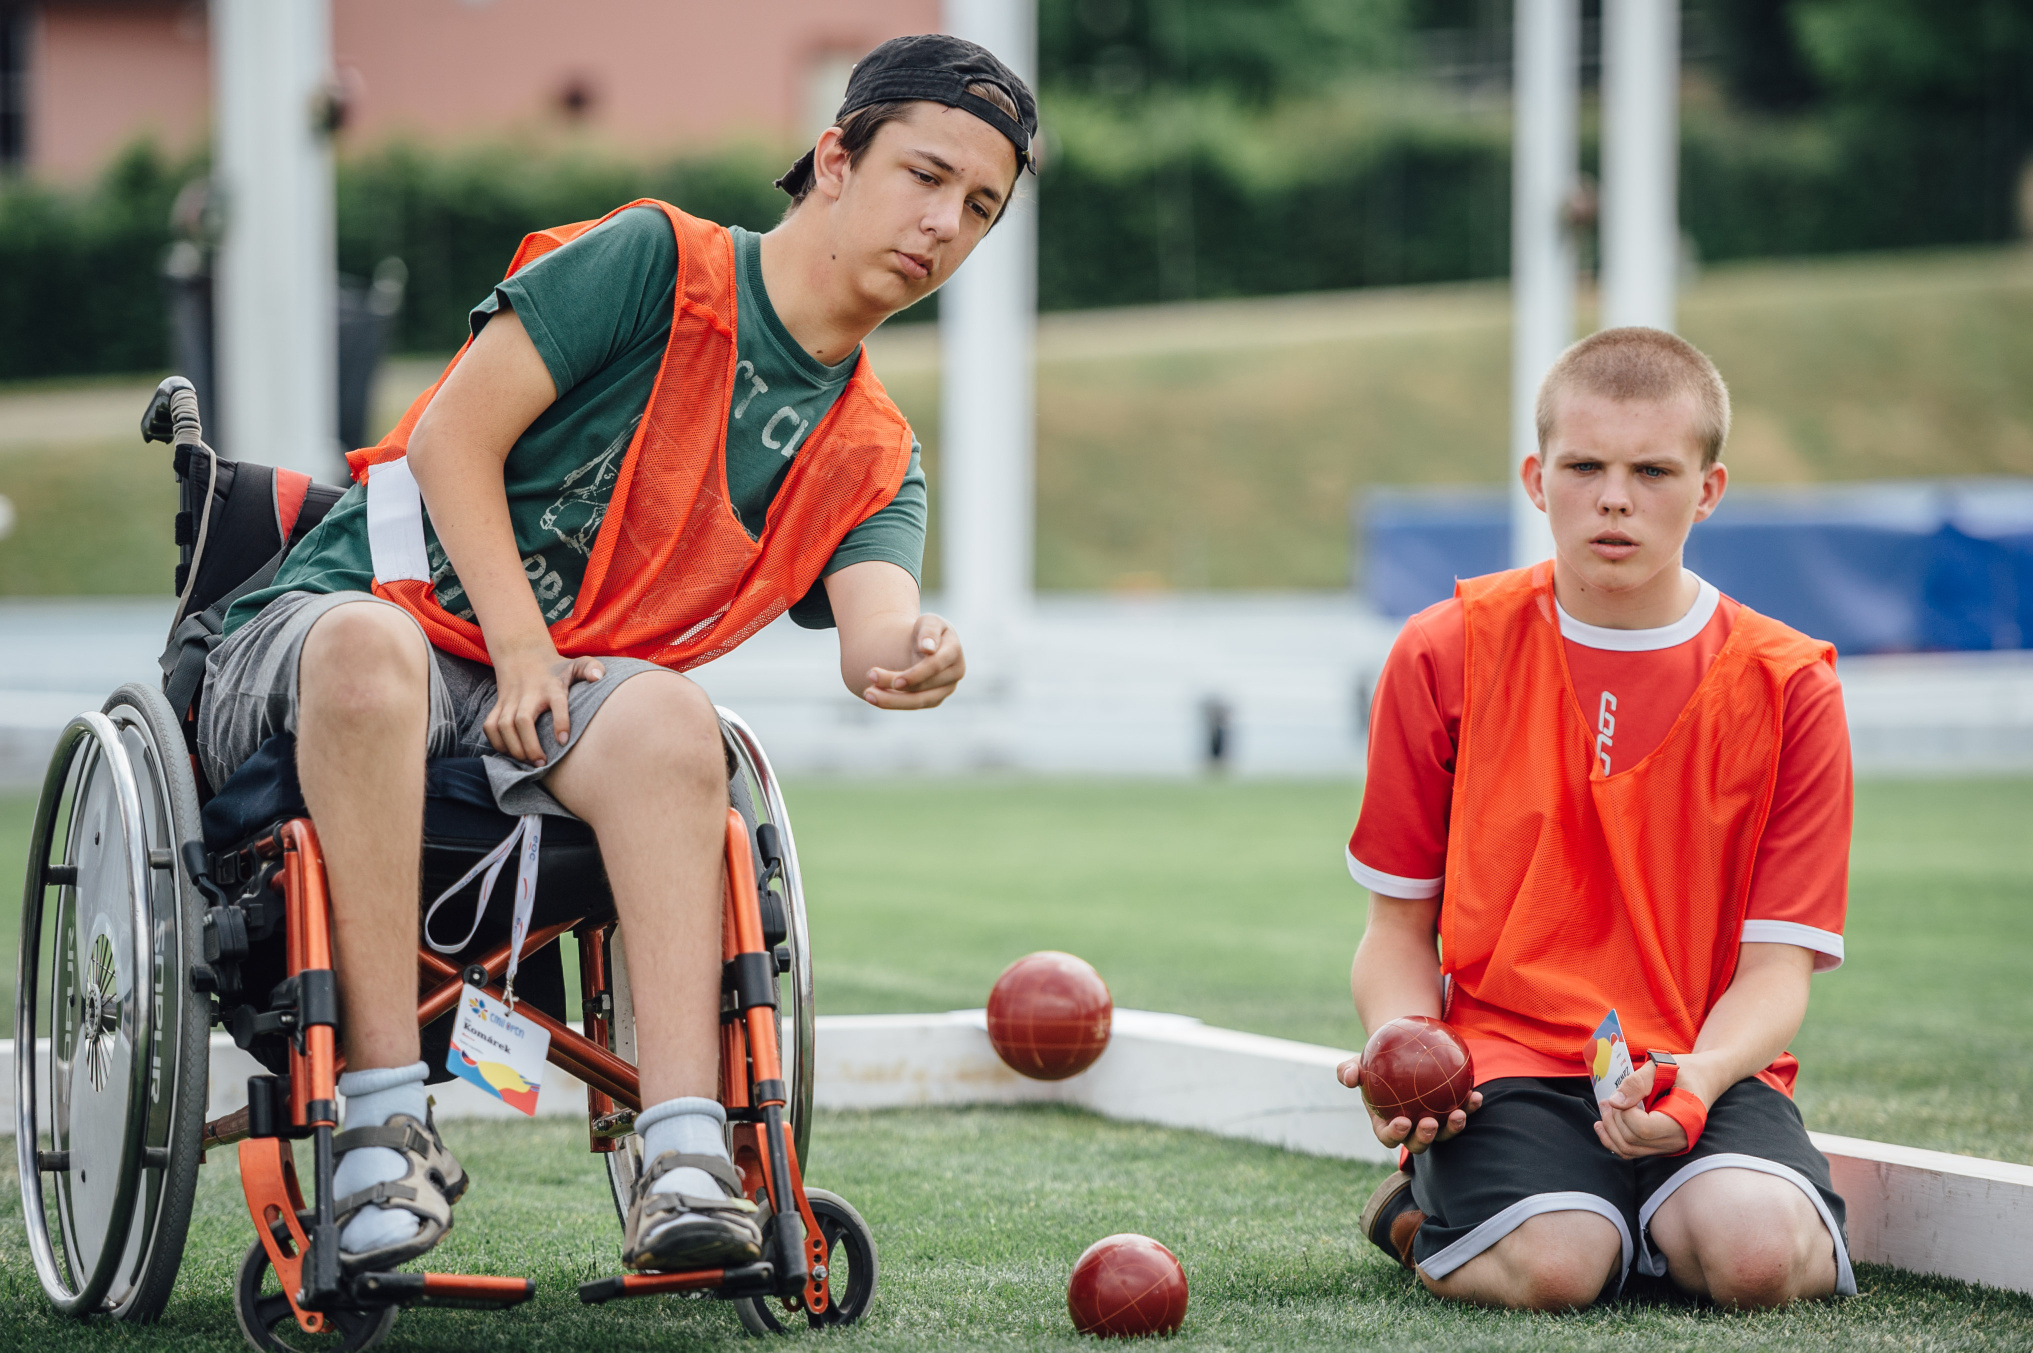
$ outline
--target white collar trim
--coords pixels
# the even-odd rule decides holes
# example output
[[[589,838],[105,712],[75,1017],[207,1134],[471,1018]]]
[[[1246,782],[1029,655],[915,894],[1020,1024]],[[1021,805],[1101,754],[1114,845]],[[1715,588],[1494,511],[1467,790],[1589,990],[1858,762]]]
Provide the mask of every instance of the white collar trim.
[[[1662,650],[1677,646],[1696,637],[1711,620],[1719,604],[1720,594],[1716,587],[1688,571],[1700,585],[1692,607],[1678,620],[1664,627],[1632,630],[1593,626],[1574,619],[1554,600],[1562,637],[1592,649],[1622,652],[1641,652]]]

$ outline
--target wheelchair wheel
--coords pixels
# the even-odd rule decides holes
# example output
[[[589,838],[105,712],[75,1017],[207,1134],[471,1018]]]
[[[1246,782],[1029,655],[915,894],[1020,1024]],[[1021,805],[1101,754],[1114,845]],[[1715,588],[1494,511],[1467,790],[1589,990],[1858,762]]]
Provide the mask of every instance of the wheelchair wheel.
[[[788,1092],[787,1112],[794,1148],[801,1163],[808,1160],[813,1098],[813,1075],[816,1053],[812,966],[801,877],[788,813],[768,758],[751,729],[733,711],[717,707],[724,738],[735,767],[730,783],[730,800],[749,824],[751,842],[760,823],[775,824],[783,857],[778,889],[785,906],[792,966],[781,986],[782,1057]],[[623,929],[617,926],[612,933],[609,962],[615,1054],[632,1064],[636,1062],[635,1028]],[[631,1133],[607,1157],[610,1185],[618,1216],[624,1224],[630,1190],[643,1165],[641,1136]]]
[[[387,1337],[400,1311],[397,1306],[329,1311],[325,1331],[315,1335],[303,1332],[274,1272],[266,1247],[257,1239],[239,1264],[235,1287],[235,1313],[241,1331],[252,1347],[270,1353],[354,1353],[375,1347]]]
[[[16,1023],[17,1158],[32,1258],[47,1296],[66,1313],[146,1322],[159,1315],[171,1292],[182,1256],[195,1188],[208,1073],[209,1002],[189,987],[189,968],[199,957],[203,899],[183,868],[179,849],[200,830],[194,774],[176,720],[163,696],[147,686],[129,685],[114,693],[99,714],[79,715],[61,734],[38,805],[24,896]],[[47,1039],[47,1052],[38,1067],[37,1034]]]
[[[851,1324],[865,1315],[873,1299],[879,1276],[879,1260],[872,1232],[856,1209],[839,1196],[820,1189],[807,1189],[807,1199],[828,1245],[827,1268],[831,1304],[823,1314],[803,1313],[803,1322],[814,1330]],[[742,1298],[733,1303],[744,1327],[756,1334],[785,1333],[800,1316],[776,1298]],[[768,1233],[774,1230],[774,1218],[766,1223],[765,1253],[769,1252]]]
[[[733,801],[750,823],[751,835],[762,821],[775,825],[782,852],[782,873],[779,886],[787,917],[791,967],[782,985],[783,1060],[788,1092],[787,1113],[799,1162],[808,1161],[813,1102],[816,1043],[812,961],[802,883],[792,827],[778,780],[758,739],[741,718],[730,710],[718,707],[724,737],[733,752],[737,768],[731,787]]]

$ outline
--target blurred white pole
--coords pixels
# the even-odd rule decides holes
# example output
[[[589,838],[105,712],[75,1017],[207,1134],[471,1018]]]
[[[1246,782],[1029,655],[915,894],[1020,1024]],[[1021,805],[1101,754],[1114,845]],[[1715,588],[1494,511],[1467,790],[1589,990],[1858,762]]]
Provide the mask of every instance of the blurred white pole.
[[[1643,325],[1669,330],[1675,328],[1679,238],[1677,211],[1677,165],[1680,7],[1677,0],[1605,0],[1603,15],[1601,261],[1601,326]]]
[[[1512,249],[1513,344],[1512,360],[1511,483],[1512,565],[1521,567],[1551,557],[1554,545],[1545,518],[1526,496],[1517,474],[1524,458],[1536,452],[1535,400],[1542,377],[1573,337],[1576,258],[1565,215],[1578,183],[1579,0],[1516,0],[1514,15],[1515,60]]]
[[[1036,183],[1026,175],[1018,182],[1016,200],[940,294],[941,363],[940,492],[944,602],[967,647],[971,675],[992,690],[1000,682],[1009,645],[1029,613],[1032,593],[1034,473],[1034,339],[1036,292]],[[1029,85],[1036,87],[1036,0],[944,0],[944,30],[987,47]]]
[[[222,429],[232,456],[301,470],[331,481],[340,473],[337,442],[336,269],[332,154],[322,119],[331,63],[331,20],[328,0],[211,0],[210,11],[214,61],[215,178],[225,197],[225,233],[215,271],[216,356]]]

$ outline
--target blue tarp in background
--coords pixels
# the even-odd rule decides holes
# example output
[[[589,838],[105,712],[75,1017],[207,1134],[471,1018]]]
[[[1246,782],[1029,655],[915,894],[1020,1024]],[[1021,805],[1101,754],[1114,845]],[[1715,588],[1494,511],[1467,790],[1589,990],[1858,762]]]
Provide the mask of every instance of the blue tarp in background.
[[[1972,479],[1730,490],[1715,515],[1693,529],[1686,551],[1686,564],[1729,596],[1851,653],[2033,648],[2033,480]],[[1497,571],[1509,563],[1509,499],[1502,488],[1374,489],[1357,506],[1363,592],[1385,614],[1404,617],[1452,594],[1453,579]]]

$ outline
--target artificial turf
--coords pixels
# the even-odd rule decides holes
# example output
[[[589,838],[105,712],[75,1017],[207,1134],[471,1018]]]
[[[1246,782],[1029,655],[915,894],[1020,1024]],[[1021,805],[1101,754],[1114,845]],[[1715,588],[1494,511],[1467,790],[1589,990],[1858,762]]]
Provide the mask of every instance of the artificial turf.
[[[1181,1344],[1206,1347],[1701,1348],[2026,1348],[2033,1345],[2033,1299],[1863,1267],[1860,1299],[1760,1315],[1725,1315],[1653,1293],[1568,1316],[1518,1316],[1442,1307],[1355,1238],[1352,1220],[1378,1171],[1195,1134],[1114,1123],[1060,1110],[823,1115],[815,1130],[811,1181],[844,1194],[871,1220],[883,1248],[883,1286],[865,1328],[829,1341],[882,1348],[1049,1347],[1075,1344],[1063,1309],[1064,1278],[1084,1245],[1115,1230],[1142,1230],[1175,1247],[1194,1292]],[[1001,966],[1031,948],[1072,948],[1102,968],[1120,1004],[1185,1011],[1219,1024],[1350,1047],[1360,1036],[1345,991],[1348,956],[1361,927],[1361,898],[1342,870],[1339,845],[1360,797],[1356,784],[977,781],[797,783],[790,797],[809,897],[822,1010],[937,1010],[980,1003]],[[1802,1111],[1820,1129],[2020,1161],[2032,1159],[2023,1117],[2033,1077],[2023,1054],[2033,1023],[2023,964],[2033,933],[2033,842],[2025,837],[2033,780],[1871,783],[1860,787],[1846,968],[1818,979],[1800,1052]],[[618,1232],[597,1163],[568,1119],[521,1125],[452,1124],[452,1143],[478,1181],[434,1267],[532,1275],[542,1291],[535,1305],[507,1316],[413,1312],[397,1323],[393,1347],[678,1348],[742,1338],[731,1311],[675,1298],[582,1309],[573,1286],[615,1266]],[[185,1273],[164,1324],[143,1331],[49,1316],[29,1266],[12,1179],[0,1185],[0,1347],[236,1348],[227,1293],[235,1261],[250,1237],[228,1152],[207,1165]],[[0,877],[18,877],[25,804],[0,800]]]
[[[1441,1305],[1356,1236],[1351,1220],[1380,1171],[1192,1133],[1110,1122],[1058,1108],[823,1114],[816,1126],[811,1179],[858,1204],[882,1245],[882,1283],[864,1324],[825,1336],[829,1347],[911,1350],[1091,1348],[1072,1331],[1064,1306],[1065,1278],[1080,1250],[1099,1236],[1128,1229],[1157,1236],[1181,1255],[1192,1299],[1177,1347],[1218,1349],[1411,1348],[1554,1350],[1661,1348],[2024,1349],[2033,1339],[2033,1299],[1863,1268],[1858,1299],[1751,1315],[1726,1314],[1654,1292],[1564,1315],[1503,1314]],[[390,1349],[556,1350],[583,1353],[737,1345],[744,1337],[732,1311],[714,1302],[662,1297],[587,1309],[573,1295],[578,1281],[616,1271],[619,1233],[600,1169],[571,1121],[541,1120],[527,1125],[452,1123],[447,1135],[476,1180],[432,1266],[441,1270],[516,1273],[538,1281],[539,1298],[512,1313],[409,1312],[397,1321]],[[207,1166],[183,1277],[163,1322],[143,1330],[55,1317],[42,1301],[15,1221],[0,1227],[0,1339],[7,1347],[226,1350],[241,1347],[228,1296],[235,1262],[251,1235],[228,1152]],[[11,1180],[4,1182],[10,1219],[17,1209]]]
[[[1098,965],[1120,1005],[1188,1013],[1219,1025],[1353,1049],[1363,1038],[1348,992],[1347,969],[1364,920],[1364,896],[1347,878],[1342,848],[1361,799],[1357,783],[970,781],[801,783],[789,801],[808,884],[821,1009],[842,1013],[978,1007],[1004,964],[1035,948],[1068,948]],[[1814,979],[1809,1016],[1794,1048],[1803,1063],[1797,1096],[1812,1129],[2033,1164],[2033,988],[2025,967],[2033,948],[2033,779],[1871,781],[1858,786],[1845,966]]]

